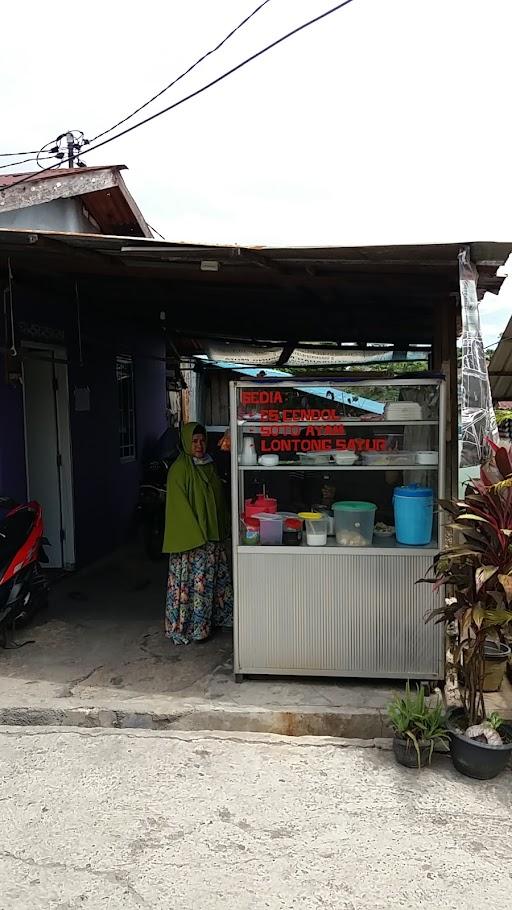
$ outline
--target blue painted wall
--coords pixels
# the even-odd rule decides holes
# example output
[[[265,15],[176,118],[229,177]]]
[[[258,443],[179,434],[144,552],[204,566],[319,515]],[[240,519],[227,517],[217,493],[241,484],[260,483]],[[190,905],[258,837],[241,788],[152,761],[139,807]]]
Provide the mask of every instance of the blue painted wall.
[[[143,457],[166,428],[165,345],[157,325],[146,327],[125,317],[120,319],[89,312],[85,304],[82,309],[83,367],[79,363],[76,311],[68,293],[46,295],[36,289],[16,286],[16,321],[21,338],[33,322],[65,334],[62,340],[54,341],[67,347],[69,363],[68,371],[74,490],[76,560],[78,565],[84,565],[106,554],[124,541],[130,530],[138,493]],[[0,354],[0,492],[21,500],[26,497],[23,403],[21,385],[9,385],[6,381],[3,359]],[[137,459],[123,464],[119,458],[118,405],[115,371],[115,354],[131,354],[134,359],[136,409]],[[90,411],[74,411],[74,387],[90,387]]]

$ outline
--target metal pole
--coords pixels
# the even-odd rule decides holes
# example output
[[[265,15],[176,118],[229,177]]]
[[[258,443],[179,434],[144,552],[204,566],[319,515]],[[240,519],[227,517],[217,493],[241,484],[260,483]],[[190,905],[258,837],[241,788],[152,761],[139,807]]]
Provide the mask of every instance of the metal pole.
[[[66,135],[66,139],[68,151],[68,167],[73,169],[74,165],[74,159],[75,143],[73,133],[69,132]]]

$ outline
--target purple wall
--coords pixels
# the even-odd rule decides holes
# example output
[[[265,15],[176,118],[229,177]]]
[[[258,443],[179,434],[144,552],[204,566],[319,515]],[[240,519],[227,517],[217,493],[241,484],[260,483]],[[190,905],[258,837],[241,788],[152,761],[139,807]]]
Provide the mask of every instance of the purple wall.
[[[0,495],[10,496],[19,501],[24,501],[26,497],[26,486],[22,390],[20,385],[7,384],[3,359],[0,354]]]
[[[67,346],[69,364],[68,371],[74,491],[76,563],[81,566],[106,554],[125,540],[131,528],[141,474],[141,463],[147,451],[166,428],[165,344],[158,327],[143,325],[123,315],[120,319],[98,314],[93,307],[84,306],[82,311],[83,367],[79,363],[75,310],[68,296],[53,293],[45,295],[37,290],[16,288],[16,318],[21,335],[32,322],[64,332],[64,339],[50,342]],[[7,386],[3,368],[0,375],[0,491],[22,500],[26,495],[22,391],[20,386]],[[119,458],[118,405],[115,371],[116,354],[131,354],[134,359],[137,441],[137,459],[123,464]],[[75,411],[74,387],[90,387],[90,411]]]
[[[80,563],[88,562],[108,552],[125,540],[132,523],[141,475],[141,465],[145,454],[166,428],[165,376],[165,345],[157,336],[130,336],[125,330],[117,345],[117,354],[131,353],[134,358],[136,426],[137,432],[137,459],[132,462],[121,462],[119,455],[118,404],[115,377],[115,353],[100,353],[92,362],[86,356],[84,368],[70,368],[71,420],[75,498],[75,533],[78,559]],[[74,412],[74,386],[90,388],[90,412]]]

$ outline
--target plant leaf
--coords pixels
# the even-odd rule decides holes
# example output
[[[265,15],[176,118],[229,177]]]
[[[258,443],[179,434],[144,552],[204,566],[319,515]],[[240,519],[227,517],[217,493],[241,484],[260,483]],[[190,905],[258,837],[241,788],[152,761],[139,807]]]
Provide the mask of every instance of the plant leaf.
[[[502,609],[496,608],[498,609],[485,610],[485,616],[486,626],[491,627],[496,626],[505,625],[512,621],[512,612]]]
[[[476,626],[480,629],[485,618],[485,612],[483,608],[478,604],[477,606],[473,608],[473,621]]]
[[[475,573],[476,589],[477,595],[484,584],[499,572],[498,566],[490,565],[482,566],[476,569]],[[511,583],[512,585],[512,579],[510,579]]]
[[[512,600],[512,578],[510,575],[500,574],[498,578],[505,592],[506,600],[509,605]]]
[[[410,738],[414,745],[417,755],[418,768],[422,767],[421,766],[421,758],[420,754],[419,745],[416,737],[412,731],[406,729],[405,735]]]
[[[458,521],[467,520],[480,522],[488,524],[492,524],[487,519],[475,514],[471,513],[466,513],[466,514],[458,516]]]

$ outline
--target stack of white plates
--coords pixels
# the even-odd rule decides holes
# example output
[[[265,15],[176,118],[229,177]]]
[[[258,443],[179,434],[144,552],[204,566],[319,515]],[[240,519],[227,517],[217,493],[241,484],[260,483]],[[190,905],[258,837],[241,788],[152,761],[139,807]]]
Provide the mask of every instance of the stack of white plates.
[[[386,404],[384,412],[385,420],[399,422],[403,420],[422,420],[422,409],[420,403],[410,402],[393,402]]]

